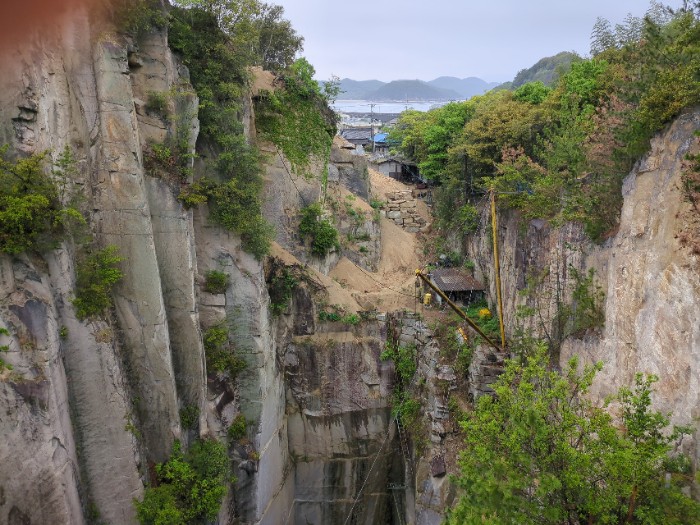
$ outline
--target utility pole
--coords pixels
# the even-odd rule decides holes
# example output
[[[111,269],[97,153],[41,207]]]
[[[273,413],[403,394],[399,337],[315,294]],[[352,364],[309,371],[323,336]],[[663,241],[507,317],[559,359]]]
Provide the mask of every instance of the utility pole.
[[[374,128],[373,130],[373,109],[376,104],[371,103],[370,106],[371,110],[370,125],[371,131],[372,149],[372,153],[376,152],[375,151]]]
[[[506,347],[503,314],[503,306],[501,290],[500,267],[498,247],[498,238],[497,215],[495,199],[495,191],[492,187],[489,193],[490,193],[490,199],[492,222],[493,248],[494,254],[494,265],[496,285],[497,301],[501,340],[502,348]]]

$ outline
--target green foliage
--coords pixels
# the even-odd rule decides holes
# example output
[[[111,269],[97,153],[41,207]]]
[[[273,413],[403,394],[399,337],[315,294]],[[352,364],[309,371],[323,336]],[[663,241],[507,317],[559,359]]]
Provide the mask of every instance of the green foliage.
[[[172,21],[169,37],[170,45],[181,54],[190,71],[191,79],[200,100],[199,114],[201,133],[198,148],[213,148],[215,153],[209,167],[214,170],[219,180],[202,179],[183,189],[179,198],[189,208],[208,201],[211,206],[211,218],[221,226],[240,235],[243,249],[260,259],[268,253],[274,233],[272,226],[261,215],[261,195],[263,186],[260,155],[257,149],[246,141],[239,116],[243,109],[242,102],[248,79],[248,66],[255,64],[255,57],[245,50],[251,50],[248,30],[252,25],[261,5],[257,3],[215,2],[197,2],[189,9],[176,8],[171,11]]]
[[[265,93],[257,102],[256,111],[256,125],[261,136],[278,146],[290,162],[295,173],[309,177],[311,164],[315,159],[326,164],[333,137],[336,132],[336,115],[328,106],[329,100],[312,77],[315,73],[313,68],[304,58],[300,58],[286,71],[281,74],[280,80],[273,91]]]
[[[13,369],[12,365],[8,364],[4,360],[0,359],[0,374],[5,370],[11,370]],[[0,336],[10,336],[10,333],[8,329],[4,327],[0,327]],[[9,349],[9,345],[0,345],[0,352],[7,352]]]
[[[329,311],[323,310],[319,311],[319,320],[323,321],[338,322],[353,326],[358,324],[361,322],[362,318],[357,314],[352,313],[348,314],[343,311],[341,307],[333,306],[333,310]]]
[[[229,275],[224,272],[216,270],[211,270],[206,273],[204,290],[208,293],[215,294],[224,294],[229,286],[230,280]]]
[[[147,95],[147,99],[145,107],[148,112],[164,118],[168,117],[169,92],[160,92],[150,91]]]
[[[36,154],[29,157],[12,161],[7,159],[8,146],[0,147],[0,253],[17,254],[29,250],[36,250],[54,247],[57,241],[76,224],[81,225],[85,224],[85,220],[75,208],[65,206],[61,201],[61,190],[65,188],[67,180],[74,168],[74,162],[70,150],[64,150],[53,169],[56,181],[44,172],[46,153]]]
[[[413,434],[417,429],[422,411],[422,407],[419,401],[411,397],[407,391],[395,391],[392,400],[392,417],[398,418],[403,426]]]
[[[385,350],[381,355],[379,359],[386,360],[390,360],[394,361],[398,383],[402,388],[408,386],[417,371],[417,349],[415,345],[396,345],[387,343]]]
[[[530,82],[522,85],[514,91],[513,95],[516,100],[533,104],[540,104],[546,100],[552,89],[546,86],[540,81],[535,82]]]
[[[595,57],[586,60],[570,57],[568,68],[551,87],[519,74],[512,93],[505,90],[493,91],[460,104],[461,122],[454,120],[454,128],[440,124],[441,109],[426,113],[404,112],[392,135],[404,155],[418,163],[422,173],[442,184],[434,193],[438,225],[460,231],[464,223],[459,214],[464,205],[473,205],[477,194],[493,187],[498,193],[500,205],[521,210],[525,219],[543,218],[557,225],[565,221],[580,222],[591,240],[602,241],[616,231],[622,202],[621,191],[622,180],[639,157],[648,150],[650,138],[685,109],[700,103],[700,22],[687,8],[671,12],[655,3],[644,20],[630,17],[613,29],[603,21],[597,21],[594,33],[598,49]]]
[[[310,239],[311,253],[322,258],[335,249],[339,249],[338,233],[332,223],[327,219],[323,218],[321,205],[317,202],[303,208],[300,213],[301,215],[299,227],[300,238],[305,241]]]
[[[268,290],[270,297],[270,307],[273,315],[279,315],[285,311],[289,305],[293,292],[299,283],[299,279],[291,269],[286,267],[277,267],[271,274],[268,280]]]
[[[246,433],[247,425],[245,417],[241,414],[238,414],[229,427],[227,433],[230,441],[237,441],[245,437]]]
[[[500,332],[500,327],[497,315],[483,315],[481,311],[489,310],[487,302],[484,299],[470,304],[469,306],[463,309],[466,315],[488,336],[494,338],[498,336]]]
[[[456,220],[461,226],[462,233],[467,234],[471,234],[477,231],[479,224],[479,213],[476,207],[466,202],[458,211]]]
[[[561,373],[549,368],[547,347],[538,346],[526,362],[509,361],[503,374],[494,386],[495,396],[480,397],[475,410],[467,414],[461,424],[465,441],[459,460],[460,474],[456,479],[463,493],[448,517],[448,524],[492,524],[513,523],[538,525],[572,523],[692,524],[700,520],[700,505],[682,493],[681,488],[693,480],[680,472],[672,474],[671,483],[666,483],[665,470],[667,466],[687,464],[684,460],[667,461],[668,456],[687,429],[666,430],[669,418],[650,410],[651,386],[655,379],[637,375],[634,389],[622,389],[618,398],[622,409],[620,426],[605,409],[594,405],[586,395],[600,364],[584,367],[582,373],[577,359],[572,359]]]
[[[167,27],[169,22],[167,14],[158,0],[113,0],[104,4],[113,6],[114,11],[110,18],[115,21],[115,25],[119,30],[129,34],[137,36],[152,30]]]
[[[396,126],[389,131],[389,140],[398,144],[400,151],[417,162],[422,175],[437,182],[444,181],[450,158],[447,150],[459,135],[467,121],[472,118],[475,110],[475,104],[471,101],[457,103],[451,103],[428,112],[408,111],[402,113]]]
[[[101,315],[112,306],[111,294],[114,286],[124,275],[118,264],[124,260],[119,256],[117,247],[111,245],[99,250],[89,250],[78,262],[76,273],[76,297],[72,302],[76,310],[76,314],[79,319],[84,319]]]
[[[190,405],[185,407],[180,410],[180,421],[183,428],[188,429],[196,429],[199,423],[200,411],[198,407],[194,405]]]
[[[135,501],[139,523],[143,525],[183,525],[187,523],[196,523],[209,522],[215,519],[226,491],[226,484],[235,481],[230,474],[229,459],[224,445],[214,440],[203,439],[195,442],[185,455],[182,451],[180,442],[176,441],[170,458],[166,463],[156,465],[157,483],[146,489],[143,501]]]
[[[225,374],[232,380],[246,367],[245,362],[234,354],[232,345],[229,340],[229,331],[227,327],[223,325],[219,325],[210,328],[203,333],[203,342],[205,350],[207,369],[210,372]]]
[[[369,203],[372,208],[376,210],[380,210],[382,208],[386,205],[386,201],[374,198],[371,198],[370,202]]]
[[[572,294],[571,329],[572,334],[579,334],[593,328],[600,328],[604,326],[605,319],[604,304],[605,295],[601,287],[594,281],[595,277],[595,270],[591,267],[587,274],[582,274],[573,268],[570,268],[574,282]]]

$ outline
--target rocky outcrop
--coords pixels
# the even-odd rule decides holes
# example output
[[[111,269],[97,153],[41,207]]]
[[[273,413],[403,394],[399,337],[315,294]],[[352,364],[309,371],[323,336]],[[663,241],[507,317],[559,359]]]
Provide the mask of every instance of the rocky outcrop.
[[[624,203],[618,232],[599,247],[588,242],[580,225],[567,224],[554,229],[543,221],[532,221],[523,228],[515,213],[499,213],[499,236],[506,329],[512,332],[519,323],[544,336],[543,327],[548,327],[556,312],[557,302],[571,302],[572,269],[585,272],[590,267],[596,271],[595,280],[605,293],[604,326],[568,337],[561,347],[561,363],[578,354],[585,362],[603,361],[603,367],[593,386],[593,393],[602,398],[632,384],[636,372],[655,374],[660,378],[655,386],[654,407],[671,415],[672,423],[698,425],[694,420],[700,411],[700,384],[697,379],[700,365],[700,325],[697,321],[700,303],[699,257],[688,240],[698,237],[700,219],[690,203],[684,198],[682,180],[686,154],[700,150],[694,132],[700,128],[700,113],[694,111],[683,115],[651,141],[651,149],[623,182]],[[495,298],[490,226],[468,241],[467,251],[489,284],[491,297]],[[532,274],[543,277],[526,297],[521,292]],[[537,315],[524,320],[516,314],[519,306],[535,308]],[[696,447],[694,439],[686,442],[687,451]],[[489,220],[483,216],[482,224],[489,225]]]
[[[680,116],[669,128],[652,141],[651,150],[624,181],[623,190],[624,201],[619,230],[604,246],[593,250],[586,258],[586,265],[595,268],[606,293],[605,308],[605,326],[600,335],[568,340],[561,358],[577,353],[589,361],[603,360],[604,366],[595,385],[595,392],[601,396],[607,395],[622,385],[631,385],[635,372],[656,374],[660,379],[655,386],[655,408],[671,414],[673,424],[698,424],[694,420],[700,413],[700,324],[697,319],[700,308],[700,257],[684,239],[688,236],[700,238],[700,218],[691,204],[684,198],[682,180],[686,154],[700,151],[695,133],[700,127],[700,111]]]

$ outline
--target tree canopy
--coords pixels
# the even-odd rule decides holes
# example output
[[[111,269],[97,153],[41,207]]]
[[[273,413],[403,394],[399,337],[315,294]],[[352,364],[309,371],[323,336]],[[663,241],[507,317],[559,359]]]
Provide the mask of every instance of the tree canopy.
[[[593,58],[569,61],[567,70],[551,88],[540,82],[518,83],[514,92],[500,90],[424,113],[404,112],[391,136],[399,143],[399,152],[417,163],[423,175],[443,187],[436,194],[439,223],[445,227],[459,227],[459,218],[454,211],[474,202],[491,187],[513,196],[502,198],[501,204],[519,209],[529,218],[542,218],[557,222],[568,220],[581,222],[592,240],[601,240],[614,231],[619,219],[622,180],[637,159],[648,150],[650,138],[684,110],[700,102],[700,22],[691,6],[675,11],[654,2],[644,19],[630,17],[614,28],[602,18],[596,22],[592,36]]]
[[[495,397],[484,396],[479,399],[475,410],[467,414],[461,424],[465,438],[465,446],[460,455],[457,482],[463,493],[449,514],[447,524],[547,525],[599,523],[614,524],[681,525],[699,523],[700,505],[681,491],[692,482],[689,459],[675,449],[686,428],[668,428],[669,420],[665,415],[651,410],[652,387],[656,377],[637,374],[633,388],[622,388],[614,400],[618,410],[617,418],[611,415],[610,406],[597,406],[586,396],[600,364],[583,367],[573,358],[561,373],[550,369],[547,348],[542,345],[524,362],[510,361],[495,386]]]

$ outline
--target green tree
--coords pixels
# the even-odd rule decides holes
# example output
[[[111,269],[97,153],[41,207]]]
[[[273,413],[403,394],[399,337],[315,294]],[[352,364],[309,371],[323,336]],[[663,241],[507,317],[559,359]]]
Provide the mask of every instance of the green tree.
[[[45,172],[47,152],[12,161],[7,158],[8,146],[0,147],[0,251],[9,254],[17,254],[27,250],[39,250],[43,248],[52,248],[72,225],[85,223],[84,219],[77,209],[64,205],[60,197],[66,197],[65,187],[74,167],[69,150],[64,150],[53,169],[55,180]]]
[[[258,34],[257,54],[261,65],[264,69],[277,72],[283,71],[292,65],[296,56],[303,48],[303,37],[299,36],[292,27],[290,21],[283,18],[284,8],[278,5],[263,4],[260,16],[256,22]]]
[[[690,483],[685,459],[678,454],[671,460],[668,455],[687,428],[675,428],[668,433],[669,418],[650,410],[653,378],[638,375],[633,389],[622,389],[617,399],[621,407],[621,430],[607,410],[592,403],[586,394],[601,364],[584,367],[581,373],[577,359],[572,359],[561,373],[550,368],[547,348],[541,344],[524,364],[511,360],[495,386],[495,397],[483,396],[461,424],[464,431],[465,447],[460,455],[457,482],[464,493],[448,516],[448,524],[514,524],[523,525],[603,523],[612,524],[695,524],[700,518],[700,504],[683,494],[681,487]],[[666,472],[673,472],[670,483],[666,481]]]
[[[175,443],[171,457],[166,463],[156,465],[157,483],[146,489],[143,501],[136,501],[137,518],[142,525],[179,525],[210,522],[216,518],[221,502],[226,491],[226,483],[231,481],[229,459],[224,445],[214,440],[202,439],[195,442],[187,453],[183,453],[180,442]]]

